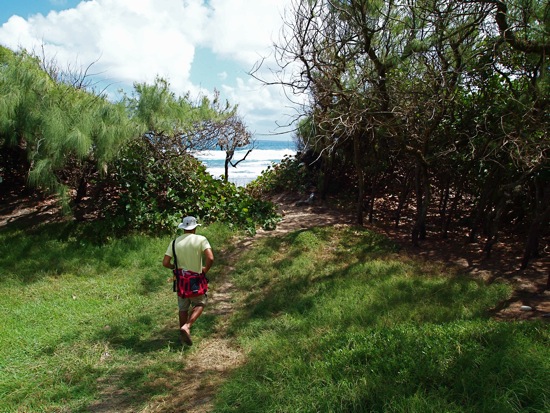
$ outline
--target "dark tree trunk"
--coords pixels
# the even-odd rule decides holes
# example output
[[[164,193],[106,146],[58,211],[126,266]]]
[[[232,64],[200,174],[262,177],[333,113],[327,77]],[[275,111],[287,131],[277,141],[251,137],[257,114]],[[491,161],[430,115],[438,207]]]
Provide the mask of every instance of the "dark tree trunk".
[[[490,199],[493,193],[499,186],[499,181],[496,179],[494,179],[494,174],[491,174],[487,179],[484,184],[483,188],[479,197],[477,201],[477,204],[473,210],[470,219],[470,231],[468,241],[472,243],[476,241],[478,228],[486,212],[487,207],[490,203]]]
[[[89,188],[89,184],[93,176],[97,171],[95,164],[89,160],[82,164],[80,168],[81,173],[76,190],[75,196],[73,200],[73,213],[76,220],[80,221],[84,220],[84,216],[86,212],[86,208],[91,206],[83,202],[84,198],[88,196]]]
[[[375,181],[374,177],[371,181],[370,193],[368,205],[368,221],[369,223],[373,223],[374,217],[373,219],[374,213],[374,209],[376,190]]]
[[[356,223],[359,225],[363,225],[364,202],[364,176],[362,167],[361,162],[361,142],[360,135],[356,134],[353,139],[354,153],[354,161],[357,177],[357,183],[358,189],[357,200]]]
[[[541,234],[548,224],[550,220],[550,181],[543,184],[539,182],[536,182],[536,206],[534,215],[527,235],[523,257],[521,263],[521,269],[527,268],[530,260],[539,256],[539,240]],[[549,273],[547,283],[547,289],[550,289],[550,275]]]
[[[442,229],[442,236],[444,239],[448,238],[448,233],[451,226],[452,220],[455,214],[458,207],[458,204],[461,198],[462,194],[462,190],[463,180],[461,180],[457,189],[456,195],[453,199],[450,209],[448,213]]]
[[[442,190],[439,206],[440,222],[440,226],[442,234],[444,233],[444,229],[447,218],[447,209],[450,196],[450,189],[451,179],[447,176],[444,183],[444,187]]]
[[[227,150],[224,164],[224,181],[226,182],[228,181],[228,177],[229,165],[234,155],[234,151],[232,150]]]
[[[506,201],[508,198],[507,194],[502,194],[495,211],[492,217],[488,221],[487,229],[488,233],[488,236],[483,249],[486,255],[486,259],[490,257],[492,251],[492,247],[498,242],[498,233],[500,226],[501,219],[506,205]]]
[[[323,154],[322,171],[322,179],[320,183],[321,184],[320,193],[320,198],[325,201],[328,190],[330,183],[330,178],[332,170],[333,163],[334,157],[334,151],[330,151],[328,155]]]
[[[403,209],[406,204],[411,189],[412,179],[408,174],[405,178],[406,180],[402,190],[399,197],[398,204],[395,214],[395,228],[398,229],[401,215]]]
[[[83,199],[87,194],[88,183],[87,176],[82,176],[79,183],[76,193],[75,197],[75,201],[74,201],[77,205],[81,203]]]
[[[427,167],[423,163],[419,162],[416,172],[416,187],[417,209],[417,214],[415,223],[412,232],[412,242],[414,246],[419,246],[419,240],[426,239],[426,225],[427,213],[431,198]]]

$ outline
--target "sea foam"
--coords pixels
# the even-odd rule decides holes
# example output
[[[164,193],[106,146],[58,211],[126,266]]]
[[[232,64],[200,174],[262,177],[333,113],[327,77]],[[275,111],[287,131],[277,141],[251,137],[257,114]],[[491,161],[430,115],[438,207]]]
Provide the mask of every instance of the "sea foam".
[[[262,142],[259,147],[252,150],[243,162],[238,163],[236,167],[229,165],[228,176],[229,181],[234,183],[239,186],[243,186],[252,181],[271,165],[279,162],[286,156],[292,157],[296,155],[296,150],[283,146],[291,146],[284,143],[278,142],[275,144],[263,144],[264,147],[269,146],[278,146],[282,148],[274,149],[262,149]],[[222,178],[224,171],[225,151],[214,150],[196,152],[195,157],[205,164],[209,173],[216,178]],[[237,162],[246,155],[247,150],[236,150],[233,158],[233,162]]]

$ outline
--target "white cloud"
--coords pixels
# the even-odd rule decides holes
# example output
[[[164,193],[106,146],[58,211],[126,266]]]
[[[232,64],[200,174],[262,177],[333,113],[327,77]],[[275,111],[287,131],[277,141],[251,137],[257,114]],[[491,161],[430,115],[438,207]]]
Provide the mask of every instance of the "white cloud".
[[[210,3],[213,10],[212,18],[209,20],[210,44],[214,52],[232,56],[250,66],[267,53],[273,42],[277,37],[281,24],[282,8],[291,1],[286,0],[263,0],[259,1],[239,0],[212,0]]]
[[[3,45],[16,49],[20,46],[25,46],[29,44],[33,44],[36,40],[34,36],[30,32],[29,23],[20,16],[14,15],[0,28],[0,38]]]
[[[288,124],[292,121],[295,111],[289,109],[289,102],[282,92],[280,88],[269,87],[264,85],[252,78],[237,78],[235,87],[225,85],[221,91],[227,96],[230,101],[239,103],[239,112],[245,114],[245,122],[254,125],[262,125],[261,131],[251,126],[252,132],[271,133],[280,133],[289,129]],[[272,118],[272,113],[278,113],[277,119]]]
[[[176,93],[183,94],[190,90],[192,95],[204,92],[201,87],[190,82],[190,75],[197,47],[206,47],[221,58],[235,62],[242,68],[241,74],[250,70],[257,61],[267,57],[266,66],[274,67],[269,55],[282,25],[281,16],[284,8],[291,0],[110,0],[82,1],[76,8],[57,12],[53,11],[44,16],[39,14],[31,16],[28,20],[14,16],[0,27],[0,43],[14,49],[38,50],[43,46],[47,56],[54,58],[61,67],[80,65],[84,67],[93,62],[93,71],[102,73],[110,83],[130,85],[134,82],[152,82],[157,75],[167,78]],[[217,88],[226,94],[231,103],[238,104],[245,118],[255,122],[265,122],[270,116],[274,125],[275,117],[281,115],[288,103],[275,88],[261,87],[260,83],[252,78],[242,79],[231,78],[224,68],[213,65],[211,72],[203,74],[221,82]],[[50,0],[58,4],[65,0]]]

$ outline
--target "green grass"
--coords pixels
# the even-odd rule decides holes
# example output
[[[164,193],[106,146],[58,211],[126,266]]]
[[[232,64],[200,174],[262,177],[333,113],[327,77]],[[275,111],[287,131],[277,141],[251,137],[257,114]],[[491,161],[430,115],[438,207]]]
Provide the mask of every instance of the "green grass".
[[[219,392],[216,411],[226,412],[550,412],[550,335],[546,323],[509,323],[492,321],[487,317],[488,310],[509,297],[510,289],[504,284],[487,285],[435,265],[397,259],[392,244],[370,232],[351,228],[345,230],[317,229],[295,232],[281,239],[268,239],[261,246],[246,254],[238,264],[234,280],[244,291],[241,296],[242,308],[235,316],[230,331],[249,352],[247,364],[236,372]]]
[[[119,396],[131,405],[139,406],[170,391],[173,385],[166,378],[180,370],[188,349],[178,345],[176,300],[169,281],[170,273],[160,265],[171,238],[130,237],[113,241],[103,246],[95,246],[83,240],[64,237],[65,224],[43,226],[30,232],[3,229],[0,234],[0,308],[2,315],[0,330],[0,412],[84,412],[94,401],[104,399],[114,387],[119,389]],[[212,226],[202,231],[215,247],[226,243],[232,233],[223,227]],[[197,337],[208,335],[214,327],[214,320],[205,316],[196,332]],[[210,279],[215,288],[216,269],[212,270]]]
[[[233,280],[238,289],[234,297],[237,307],[229,321],[228,332],[247,352],[247,363],[234,371],[216,395],[216,412],[550,412],[550,335],[547,324],[532,322],[495,322],[488,317],[488,311],[512,293],[505,284],[487,285],[438,265],[400,258],[393,243],[366,230],[345,227],[305,230],[261,240],[234,263]],[[176,302],[167,271],[160,264],[170,238],[126,237],[98,247],[81,238],[68,237],[63,223],[26,231],[4,228],[0,232],[0,412],[87,412],[94,404],[113,397],[111,411],[119,405],[140,411],[153,401],[171,397],[186,378],[180,373],[192,349],[178,345]],[[236,248],[229,240],[235,234],[223,226],[215,225],[200,229],[210,239],[218,259],[210,275],[213,289],[224,266],[223,248],[231,252]],[[193,334],[199,341],[211,335],[216,328],[217,318],[205,312]]]

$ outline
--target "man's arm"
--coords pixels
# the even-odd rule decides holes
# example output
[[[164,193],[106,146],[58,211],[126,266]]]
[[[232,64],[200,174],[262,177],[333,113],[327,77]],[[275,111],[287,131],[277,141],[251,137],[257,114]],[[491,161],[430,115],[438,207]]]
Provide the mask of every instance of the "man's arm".
[[[171,263],[172,256],[171,258],[169,255],[165,255],[163,259],[162,265],[166,268],[170,269],[174,269],[175,267],[175,265]]]
[[[209,271],[214,261],[214,257],[213,252],[211,248],[207,248],[209,249],[204,250],[205,259],[205,263],[201,271],[205,274]]]

